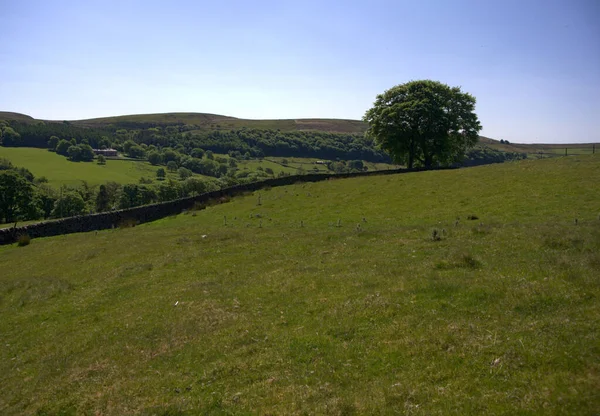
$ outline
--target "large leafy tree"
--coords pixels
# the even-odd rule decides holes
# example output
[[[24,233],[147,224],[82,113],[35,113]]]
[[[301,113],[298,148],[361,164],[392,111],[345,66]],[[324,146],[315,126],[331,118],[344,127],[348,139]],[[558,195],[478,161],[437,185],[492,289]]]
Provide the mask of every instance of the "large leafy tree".
[[[57,218],[75,216],[84,214],[86,211],[86,204],[82,196],[77,192],[72,191],[68,191],[58,198],[55,202],[54,208],[52,212],[52,216]]]
[[[368,125],[367,135],[373,138],[397,163],[405,164],[410,168],[419,165],[429,168],[438,165],[447,165],[462,160],[466,151],[477,143],[481,127],[475,112],[475,98],[457,87],[450,87],[437,81],[421,80],[398,85],[377,96],[374,106],[365,113],[364,120]]]
[[[9,170],[0,171],[0,221],[10,222],[18,220],[27,220],[39,217],[39,213],[37,206],[34,202],[34,193],[32,184],[16,172]]]

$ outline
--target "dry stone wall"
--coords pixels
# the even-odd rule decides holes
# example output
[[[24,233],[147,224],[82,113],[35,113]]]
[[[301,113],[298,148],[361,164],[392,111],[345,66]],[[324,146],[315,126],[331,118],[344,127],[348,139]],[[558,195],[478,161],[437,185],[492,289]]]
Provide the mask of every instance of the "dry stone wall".
[[[394,170],[338,174],[313,174],[289,176],[269,179],[262,181],[234,186],[196,196],[155,204],[148,205],[127,209],[59,219],[18,227],[0,229],[0,245],[8,244],[16,242],[18,237],[25,234],[32,238],[46,237],[66,234],[115,228],[130,222],[138,224],[152,221],[178,214],[199,204],[207,203],[211,201],[217,201],[224,197],[233,197],[241,193],[252,192],[268,187],[275,187],[307,182],[316,182],[331,179],[416,172],[424,169],[398,169]]]

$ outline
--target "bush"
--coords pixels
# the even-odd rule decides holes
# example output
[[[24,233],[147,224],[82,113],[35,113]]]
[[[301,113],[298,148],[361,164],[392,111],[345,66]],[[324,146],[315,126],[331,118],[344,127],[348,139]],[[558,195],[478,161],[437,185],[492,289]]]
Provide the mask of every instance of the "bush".
[[[118,225],[119,229],[131,228],[135,227],[138,223],[138,221],[136,219],[132,218],[125,218],[127,219],[123,219]]]
[[[30,244],[31,239],[29,235],[27,234],[22,234],[17,237],[17,243],[19,247],[26,246]]]

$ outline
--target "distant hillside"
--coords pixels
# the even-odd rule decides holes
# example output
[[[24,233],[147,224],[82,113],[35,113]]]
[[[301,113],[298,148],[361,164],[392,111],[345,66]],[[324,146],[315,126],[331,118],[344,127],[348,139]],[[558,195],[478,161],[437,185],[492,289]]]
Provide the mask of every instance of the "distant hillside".
[[[316,118],[306,119],[253,120],[207,113],[161,113],[157,114],[144,114],[97,118],[82,120],[70,120],[69,123],[80,127],[97,128],[108,128],[141,129],[152,127],[181,126],[187,126],[187,131],[204,130],[234,130],[243,128],[264,130],[297,131],[317,131],[352,134],[361,134],[365,132],[366,126],[362,121],[356,120],[332,119],[320,119]],[[25,122],[41,121],[48,122],[64,122],[60,120],[37,120],[30,116],[18,113],[0,112],[0,120],[13,120]]]
[[[19,113],[11,112],[0,111],[0,120],[11,120],[27,122],[36,121],[32,117],[24,114]]]
[[[225,131],[245,129],[268,130],[287,132],[318,132],[362,135],[366,131],[367,125],[359,120],[331,119],[322,119],[316,118],[300,119],[259,120],[242,119],[228,116],[206,113],[158,113],[156,114],[147,114],[129,115],[67,121],[69,125],[81,128],[88,128],[96,130],[107,130],[114,131],[118,129],[137,130],[142,130],[155,127],[179,126],[181,131],[185,131],[193,134],[201,134],[213,131]],[[519,144],[504,142],[481,136],[479,145],[491,149],[503,152],[535,154],[542,152],[548,154],[564,153],[566,147],[582,153],[591,153],[593,144]],[[11,112],[0,112],[0,120],[12,120],[26,124],[36,122],[63,124],[63,120],[38,120],[28,115]]]
[[[315,130],[320,131],[342,133],[364,133],[366,126],[363,122],[356,120],[330,119],[296,119],[262,120],[241,119],[227,116],[204,113],[164,113],[162,114],[154,114],[132,115],[72,121],[75,125],[94,127],[106,127],[111,126],[126,128],[142,128],[156,126],[178,125],[195,126],[199,130],[232,130],[244,128],[266,130],[297,131]]]
[[[500,141],[481,136],[480,137],[479,145],[486,146],[504,152],[511,152],[531,154],[536,154],[540,153],[547,154],[564,154],[566,148],[569,155],[570,154],[588,154],[592,153],[595,144],[598,151],[600,148],[600,143],[578,143],[546,144],[542,143],[528,144],[510,143],[507,141]]]

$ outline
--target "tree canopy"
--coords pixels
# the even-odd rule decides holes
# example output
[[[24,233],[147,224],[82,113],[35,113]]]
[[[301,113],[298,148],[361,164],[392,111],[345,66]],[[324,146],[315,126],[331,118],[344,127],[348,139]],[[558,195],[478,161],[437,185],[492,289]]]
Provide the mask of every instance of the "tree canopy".
[[[410,168],[419,165],[429,168],[438,165],[447,165],[461,161],[466,151],[477,143],[481,127],[475,112],[475,98],[467,93],[463,93],[459,87],[450,87],[437,81],[421,80],[398,85],[378,95],[372,108],[367,111],[363,119],[369,125],[367,134],[398,163],[405,164]]]
[[[34,195],[32,185],[22,176],[14,170],[2,170],[0,173],[0,221],[11,222],[17,220],[25,220],[37,215],[35,203],[33,203]]]

